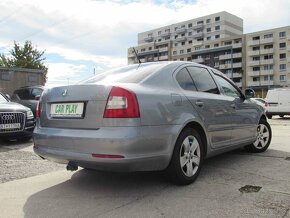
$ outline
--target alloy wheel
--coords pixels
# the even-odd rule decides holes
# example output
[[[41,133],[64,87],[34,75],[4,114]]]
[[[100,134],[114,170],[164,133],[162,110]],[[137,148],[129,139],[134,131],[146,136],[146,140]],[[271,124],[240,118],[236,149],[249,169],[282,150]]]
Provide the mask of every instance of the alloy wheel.
[[[257,128],[257,131],[256,140],[253,144],[257,149],[261,149],[265,147],[267,144],[269,140],[269,136],[270,136],[268,127],[267,126],[263,124],[259,124]]]
[[[182,171],[187,177],[191,177],[192,176],[197,172],[200,162],[200,157],[201,159],[200,152],[200,145],[198,141],[195,137],[191,135],[185,138],[180,149],[180,163],[182,170]]]

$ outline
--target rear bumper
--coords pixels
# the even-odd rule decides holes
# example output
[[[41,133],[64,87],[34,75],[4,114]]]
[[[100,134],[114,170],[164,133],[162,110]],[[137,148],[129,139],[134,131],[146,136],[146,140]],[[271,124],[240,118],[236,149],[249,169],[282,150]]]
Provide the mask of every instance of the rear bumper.
[[[34,151],[40,156],[46,159],[60,163],[66,164],[72,162],[81,167],[110,171],[143,171],[162,170],[166,168],[170,162],[171,156],[177,135],[181,126],[177,125],[169,126],[128,127],[103,127],[99,129],[93,130],[57,129],[59,128],[41,128],[37,127],[34,132]],[[93,157],[92,154],[103,155],[115,155],[122,156],[122,158]]]

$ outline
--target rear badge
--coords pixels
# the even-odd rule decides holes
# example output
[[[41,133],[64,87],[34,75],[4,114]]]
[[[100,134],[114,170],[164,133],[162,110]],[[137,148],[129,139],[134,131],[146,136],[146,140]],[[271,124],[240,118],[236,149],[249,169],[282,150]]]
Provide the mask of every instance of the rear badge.
[[[67,88],[66,90],[65,88],[62,95],[65,96],[67,96],[68,92]]]

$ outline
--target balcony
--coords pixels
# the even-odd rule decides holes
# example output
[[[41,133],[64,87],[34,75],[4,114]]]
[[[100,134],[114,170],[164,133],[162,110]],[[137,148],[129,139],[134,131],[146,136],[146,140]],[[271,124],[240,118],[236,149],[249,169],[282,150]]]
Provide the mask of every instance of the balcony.
[[[287,50],[290,51],[290,46],[289,47],[288,45]]]
[[[274,39],[272,38],[265,38],[267,39],[262,39],[260,40],[260,44],[262,44],[273,43],[274,41]]]
[[[231,54],[228,54],[224,55],[220,55],[219,58],[220,60],[231,59],[232,57],[232,55]]]
[[[192,43],[193,46],[199,46],[203,45],[203,41],[200,41],[194,40]]]
[[[260,81],[249,81],[247,85],[248,86],[260,86]]]
[[[252,61],[248,62],[248,66],[259,66],[260,64],[260,60],[255,60],[257,61]]]
[[[161,56],[160,55],[159,60],[162,61],[168,60],[168,55],[164,55],[166,56]]]
[[[260,64],[263,65],[273,64],[274,63],[273,59],[269,59],[267,60],[260,60]]]
[[[154,38],[151,36],[147,37],[145,37],[144,40],[146,42],[152,42]]]
[[[204,36],[204,35],[201,31],[200,33],[196,33],[192,36],[195,38],[200,38]]]
[[[226,69],[231,68],[231,64],[220,64],[219,67],[219,69]]]
[[[260,50],[256,50],[254,51],[250,51],[248,52],[248,56],[253,56],[260,55]]]
[[[199,29],[203,29],[204,28],[204,24],[197,24],[197,25],[192,27],[192,29],[196,30]]]
[[[235,82],[235,85],[239,87],[242,87],[242,82]]]
[[[175,31],[176,33],[181,34],[186,32],[186,28],[184,27],[180,28],[177,28]]]
[[[274,82],[270,80],[266,81],[261,81],[261,85],[265,85],[263,86],[270,85],[274,85]]]
[[[233,78],[241,78],[242,76],[242,74],[240,73],[233,73]]]
[[[242,57],[242,53],[234,53],[233,56],[233,58],[241,58]]]
[[[183,37],[179,37],[174,40],[177,42],[181,42],[186,41],[187,38],[185,36]]]
[[[254,76],[252,77],[256,76],[260,76],[260,71],[249,71],[248,74],[248,76]]]
[[[274,51],[272,47],[271,49],[264,49],[260,50],[260,54],[264,55],[265,54],[273,54]]]
[[[241,43],[236,43],[232,44],[232,47],[235,48],[241,48],[242,47],[242,43],[240,42]]]
[[[259,45],[260,44],[260,40],[250,40],[252,41],[248,41],[248,45],[252,46]]]
[[[242,67],[242,63],[233,63],[233,68],[241,68]]]
[[[159,48],[159,52],[164,52],[168,51],[168,47],[162,47],[164,48]]]
[[[260,73],[260,75],[264,76],[265,75],[273,75],[274,73],[274,71],[272,70],[261,70]]]
[[[261,86],[272,85],[275,83],[272,81],[249,81],[247,85],[248,86]]]
[[[170,32],[164,32],[166,33],[161,33],[161,35],[160,36],[165,38],[166,37],[170,36]]]
[[[204,62],[204,58],[198,58],[196,59],[192,59],[193,62],[199,63],[203,63]]]

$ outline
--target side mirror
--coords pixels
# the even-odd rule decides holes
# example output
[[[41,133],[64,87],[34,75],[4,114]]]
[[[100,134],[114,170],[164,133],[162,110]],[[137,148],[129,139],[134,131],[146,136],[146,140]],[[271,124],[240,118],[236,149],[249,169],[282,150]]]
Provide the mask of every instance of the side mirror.
[[[9,94],[5,94],[6,98],[10,101],[11,101],[11,98]]]
[[[39,101],[40,97],[40,95],[36,95],[38,96],[35,96],[35,100]]]
[[[253,89],[247,88],[245,91],[245,97],[247,98],[251,98],[255,97],[255,91]]]

